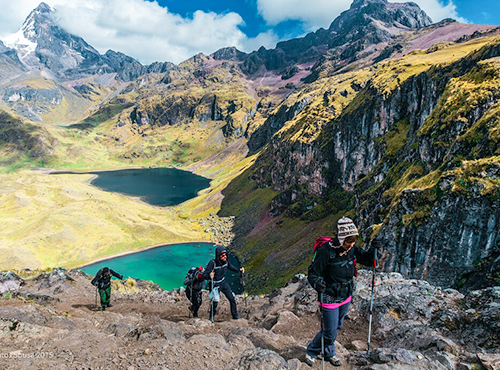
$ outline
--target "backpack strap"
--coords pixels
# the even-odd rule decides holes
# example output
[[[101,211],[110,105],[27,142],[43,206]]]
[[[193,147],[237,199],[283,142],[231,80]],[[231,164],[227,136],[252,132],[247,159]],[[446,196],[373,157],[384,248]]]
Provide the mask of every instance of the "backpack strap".
[[[329,259],[328,264],[331,265],[336,265],[340,267],[344,267],[352,263],[355,266],[356,266],[356,262],[355,258],[349,258],[350,257],[348,253],[347,257],[349,257],[347,259],[338,261],[334,261],[336,260],[336,256],[334,255],[335,251],[331,250],[329,254]],[[355,268],[355,272],[357,273],[356,268]]]
[[[219,266],[215,265],[215,261],[214,263],[214,270],[219,269],[220,269],[224,268],[228,266],[228,265],[227,261],[224,265]]]

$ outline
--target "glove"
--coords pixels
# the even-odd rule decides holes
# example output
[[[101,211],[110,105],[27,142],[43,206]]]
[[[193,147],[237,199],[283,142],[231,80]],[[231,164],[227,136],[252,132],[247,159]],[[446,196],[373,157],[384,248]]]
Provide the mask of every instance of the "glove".
[[[315,286],[315,290],[316,288],[317,292],[321,294],[325,292],[326,290],[326,283],[323,279],[319,279],[316,283]]]
[[[371,245],[372,248],[378,250],[381,248],[382,244],[380,239],[376,238],[372,240]]]

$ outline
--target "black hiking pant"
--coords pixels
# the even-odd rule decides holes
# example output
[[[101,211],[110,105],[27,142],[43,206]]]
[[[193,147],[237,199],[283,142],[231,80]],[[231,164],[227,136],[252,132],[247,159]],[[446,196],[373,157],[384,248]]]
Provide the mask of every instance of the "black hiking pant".
[[[198,311],[202,303],[202,291],[193,289],[189,284],[186,288],[186,295],[189,300],[190,300],[191,304],[190,310],[193,312],[193,317],[198,317]]]
[[[230,306],[231,314],[233,319],[237,319],[238,317],[236,301],[233,293],[229,285],[225,279],[219,286],[218,284],[219,290],[219,292],[224,294],[229,301],[230,302]],[[216,310],[218,303],[219,302],[213,302],[214,315],[215,317]],[[210,317],[212,317],[212,312],[210,312]]]

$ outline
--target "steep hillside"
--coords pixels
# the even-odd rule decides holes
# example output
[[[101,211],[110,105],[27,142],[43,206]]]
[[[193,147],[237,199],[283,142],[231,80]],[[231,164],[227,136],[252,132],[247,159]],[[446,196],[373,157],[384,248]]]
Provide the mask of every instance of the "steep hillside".
[[[141,76],[156,73],[164,73],[177,68],[173,63],[154,63],[146,67],[129,56],[110,50],[102,55],[80,37],[70,34],[59,26],[56,11],[43,2],[31,12],[17,33],[0,42],[0,75],[3,79],[0,83],[0,109],[10,111],[28,119],[53,124],[68,124],[80,121],[96,110],[100,105],[124,89],[127,81],[134,81]]]
[[[60,144],[43,126],[27,124],[21,119],[13,116],[5,112],[0,111],[0,137],[2,138],[0,148],[0,166],[5,169],[14,168],[21,165],[25,162],[42,166],[49,161],[54,154],[56,147]]]
[[[251,149],[265,148],[253,167],[226,188],[221,215],[237,214],[234,247],[249,264],[254,277],[253,286],[270,287],[285,276],[304,270],[314,237],[335,232],[335,220],[344,214],[350,215],[362,229],[364,240],[378,234],[384,241],[384,268],[389,271],[397,271],[411,277],[425,278],[444,286],[462,286],[464,275],[483,267],[482,285],[499,284],[499,239],[496,231],[499,227],[498,160],[498,120],[497,115],[499,38],[490,36],[436,46],[426,50],[416,50],[403,57],[331,77],[326,69],[323,77],[289,97],[273,120],[267,120],[259,130],[267,134],[251,137],[248,144]],[[238,209],[238,196],[243,192],[249,200],[256,196],[262,201],[252,210]],[[269,194],[267,199],[256,194]],[[273,124],[279,116],[280,125]]]
[[[235,370],[254,369],[299,370],[311,369],[304,363],[305,347],[321,326],[315,292],[308,284],[304,276],[298,276],[268,296],[236,296],[241,319],[230,320],[228,300],[223,299],[213,324],[208,319],[209,300],[205,291],[199,319],[190,318],[188,307],[189,303],[182,290],[163,291],[152,283],[131,279],[112,282],[112,307],[103,312],[97,311],[95,291],[88,276],[77,270],[56,269],[42,273],[22,271],[25,281],[12,273],[0,274],[0,332],[3,369],[69,368],[74,369],[174,369],[185,370],[194,368]],[[472,292],[465,296],[451,289],[443,290],[423,281],[403,279],[399,274],[377,274],[370,353],[366,351],[371,283],[371,273],[362,269],[356,283],[357,292],[336,342],[337,354],[344,363],[339,369],[450,369],[495,368],[499,360],[497,350],[500,339],[498,333],[500,291],[491,288]],[[312,369],[321,369],[321,361],[317,360]]]

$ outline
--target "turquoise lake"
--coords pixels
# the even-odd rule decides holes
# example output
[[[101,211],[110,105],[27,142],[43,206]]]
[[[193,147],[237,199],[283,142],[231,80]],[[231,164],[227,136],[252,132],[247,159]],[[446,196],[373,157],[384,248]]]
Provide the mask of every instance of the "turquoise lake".
[[[215,256],[215,245],[211,243],[184,243],[163,246],[106,260],[81,268],[81,270],[90,275],[95,275],[100,268],[107,266],[123,276],[152,281],[167,291],[181,287],[188,270],[192,267],[205,266]],[[98,176],[90,183],[106,191],[121,193],[127,195],[139,197],[144,201],[154,206],[169,206],[181,203],[196,196],[199,191],[209,187],[210,180],[192,173],[172,168],[157,168],[153,169],[132,169],[112,171],[87,172]],[[234,292],[240,295],[243,291],[239,274],[227,270],[226,277]],[[229,260],[236,267],[240,267],[239,261],[229,253]],[[59,172],[52,174],[77,174],[74,172]]]
[[[166,290],[170,290],[181,287],[188,270],[192,267],[202,266],[205,267],[210,260],[214,258],[215,254],[215,245],[211,243],[186,243],[163,246],[98,262],[81,268],[82,271],[90,275],[95,275],[99,269],[106,266],[112,269],[126,278],[131,277],[146,280],[151,280]],[[241,294],[243,291],[240,279],[240,274],[227,270],[226,277],[235,294]],[[230,262],[236,267],[240,267],[238,260],[229,253]]]

